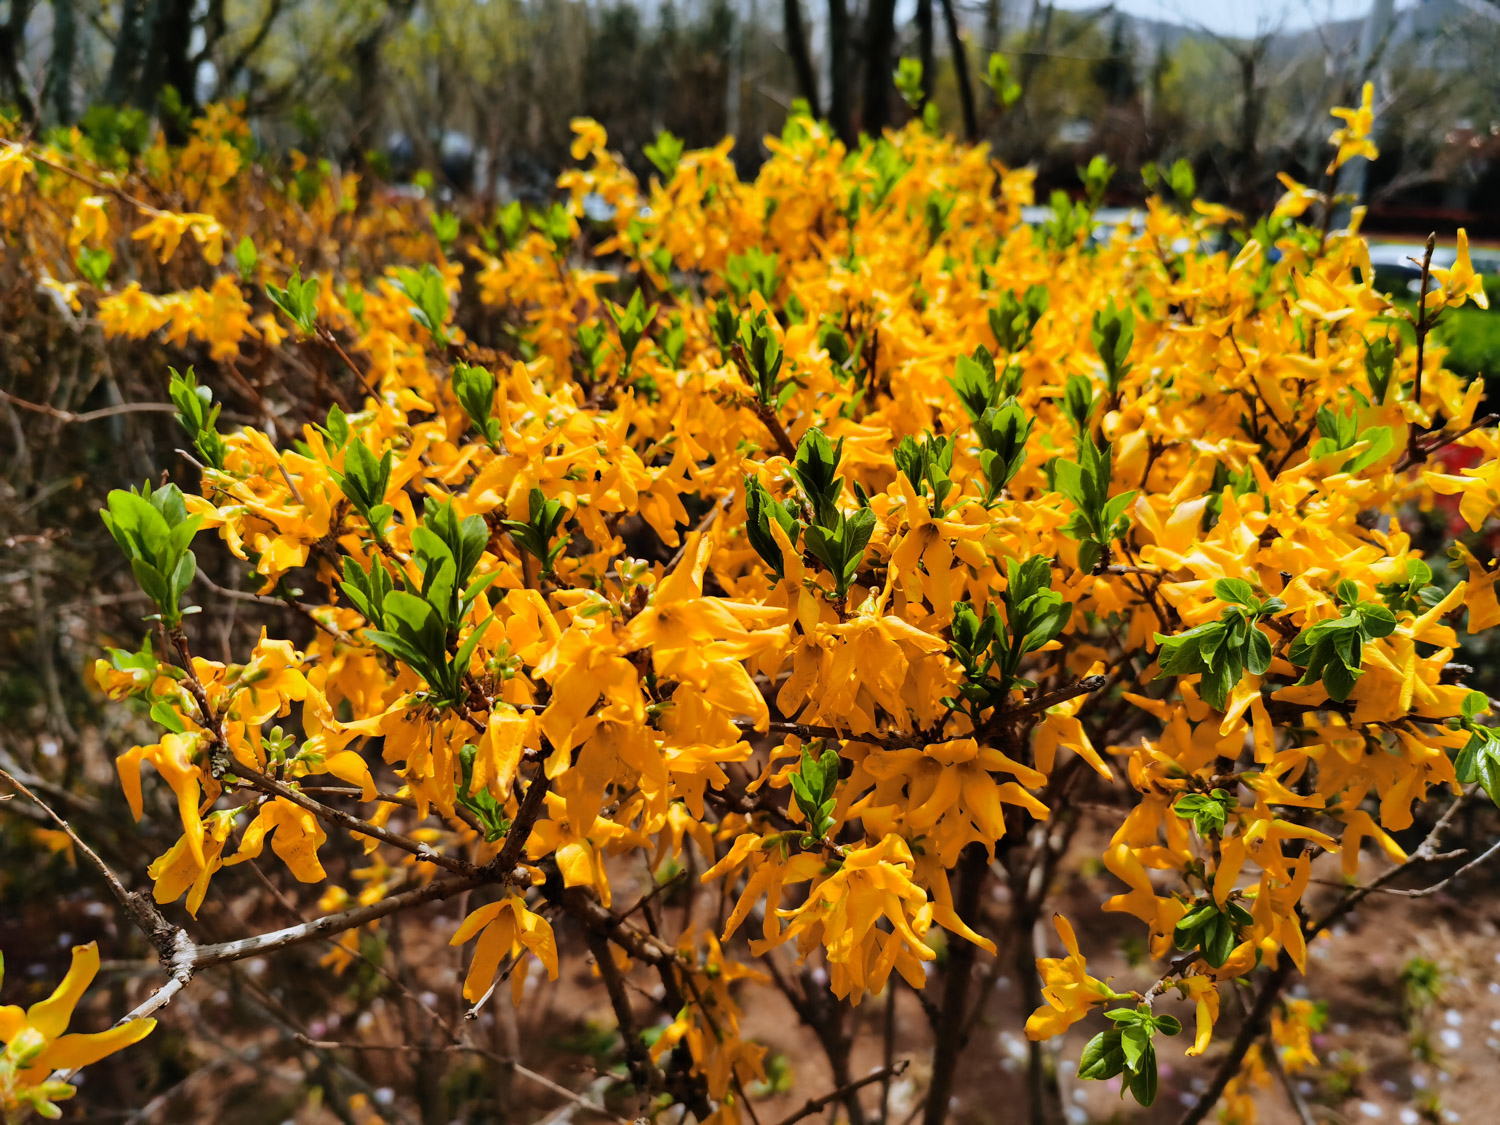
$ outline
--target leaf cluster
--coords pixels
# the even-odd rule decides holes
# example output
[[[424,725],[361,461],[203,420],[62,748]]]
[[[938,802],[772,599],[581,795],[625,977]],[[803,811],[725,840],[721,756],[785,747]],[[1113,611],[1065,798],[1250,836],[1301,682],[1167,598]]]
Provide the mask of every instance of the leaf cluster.
[[[1178,922],[1174,930],[1174,943],[1177,950],[1196,950],[1212,968],[1221,968],[1240,941],[1240,931],[1253,924],[1253,915],[1234,902],[1227,902],[1222,908],[1210,899],[1197,905]]]
[[[1198,674],[1202,677],[1199,688],[1200,698],[1219,711],[1225,710],[1229,696],[1247,670],[1255,675],[1264,675],[1270,668],[1272,647],[1269,637],[1257,627],[1257,622],[1284,609],[1286,604],[1279,598],[1259,599],[1249,583],[1239,579],[1219,579],[1214,584],[1214,595],[1227,604],[1218,621],[1208,622],[1173,636],[1153,635],[1159,647],[1158,661],[1162,674],[1182,676]]]
[[[340,587],[371,621],[382,626],[368,631],[371,642],[412,669],[427,682],[437,706],[451,706],[463,698],[463,678],[489,618],[478,624],[451,657],[450,651],[476,599],[499,576],[499,571],[470,581],[488,542],[488,530],[481,516],[457,517],[450,500],[440,504],[428,499],[422,522],[412,529],[413,558],[423,579],[415,586],[398,572],[403,589],[393,589],[379,559],[372,560],[370,571],[363,571],[349,559],[345,561],[345,580]]]
[[[1078,462],[1057,458],[1048,463],[1053,487],[1071,501],[1075,510],[1060,530],[1078,542],[1078,569],[1086,573],[1091,572],[1105,560],[1112,542],[1129,530],[1130,519],[1126,512],[1136,496],[1136,490],[1129,490],[1111,498],[1109,492],[1112,480],[1112,446],[1108,443],[1097,445],[1085,436],[1078,444]]]
[[[1086,1044],[1080,1058],[1077,1072],[1080,1079],[1104,1081],[1118,1076],[1122,1077],[1122,1096],[1127,1089],[1141,1106],[1149,1106],[1154,1102],[1158,1087],[1158,1075],[1154,1036],[1159,1032],[1170,1037],[1181,1033],[1181,1022],[1169,1015],[1155,1016],[1145,1004],[1133,1009],[1114,1009],[1104,1014],[1114,1022],[1114,1028],[1098,1034]]]
[[[543,577],[551,576],[557,558],[570,539],[566,535],[553,544],[554,536],[567,517],[566,507],[561,501],[547,499],[539,488],[533,487],[528,494],[528,516],[525,520],[505,519],[502,523],[519,547],[541,563]]]
[[[107,507],[99,512],[104,524],[129,561],[136,581],[157,606],[159,613],[147,619],[159,619],[168,628],[176,628],[185,612],[180,603],[196,573],[196,558],[189,546],[203,519],[199,515],[188,516],[182,492],[172,483],[155,490],[146,481],[140,490],[112,490],[107,497]]]
[[[452,387],[456,398],[477,433],[482,436],[492,450],[498,450],[501,436],[500,423],[493,413],[496,382],[494,375],[485,367],[460,363],[452,369]]]
[[[1363,645],[1392,633],[1397,625],[1395,615],[1385,605],[1360,600],[1357,588],[1353,582],[1344,579],[1337,587],[1337,595],[1345,610],[1340,617],[1319,621],[1306,628],[1291,644],[1287,657],[1292,664],[1305,669],[1299,686],[1321,681],[1330,699],[1340,703],[1346,700],[1361,675]]]
[[[170,367],[169,396],[177,409],[176,418],[190,436],[195,447],[210,467],[222,470],[225,462],[226,446],[223,436],[216,430],[216,422],[222,406],[213,403],[211,389],[198,383],[193,367],[189,366],[184,374]]]
[[[321,282],[315,277],[302,280],[299,266],[293,272],[284,289],[268,282],[264,287],[268,297],[292,322],[303,335],[310,335],[314,332],[317,316],[316,306]]]
[[[808,829],[802,840],[802,847],[811,847],[827,837],[834,824],[832,813],[836,802],[836,790],[839,779],[840,757],[836,749],[825,746],[820,756],[814,757],[808,745],[802,745],[799,772],[788,775],[795,804],[805,819]]]
[[[1003,704],[1015,687],[1035,686],[1019,674],[1023,659],[1055,639],[1071,620],[1073,605],[1051,587],[1051,562],[1043,556],[1031,556],[1023,562],[1006,559],[1007,585],[1001,597],[1005,612],[1003,618],[998,605],[990,604],[981,615],[969,602],[955,602],[949,653],[965,672],[960,689],[960,699],[944,698],[946,706],[966,711],[977,728],[984,710]]]

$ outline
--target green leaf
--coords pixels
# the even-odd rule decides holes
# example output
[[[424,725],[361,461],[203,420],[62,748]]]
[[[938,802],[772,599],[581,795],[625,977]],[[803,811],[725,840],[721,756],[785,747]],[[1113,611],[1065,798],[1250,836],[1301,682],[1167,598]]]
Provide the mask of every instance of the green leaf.
[[[1249,583],[1239,579],[1219,579],[1214,582],[1213,589],[1216,597],[1223,601],[1249,608],[1253,607],[1257,604],[1253,587]]]
[[[1158,1088],[1158,1074],[1154,1047],[1148,1044],[1141,1059],[1129,1078],[1129,1090],[1140,1106],[1148,1107],[1155,1101]]]
[[[1077,1074],[1080,1079],[1102,1081],[1120,1075],[1126,1066],[1121,1032],[1114,1030],[1097,1033],[1086,1045],[1080,1057]]]
[[[165,700],[158,700],[150,707],[150,715],[153,720],[171,732],[177,734],[185,733],[185,728],[175,709]]]

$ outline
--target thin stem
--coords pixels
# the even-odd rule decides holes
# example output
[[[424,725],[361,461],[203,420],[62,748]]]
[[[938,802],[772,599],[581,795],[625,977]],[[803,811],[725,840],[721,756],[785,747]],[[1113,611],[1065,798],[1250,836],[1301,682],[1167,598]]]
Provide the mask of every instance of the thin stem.
[[[799,1109],[775,1125],[792,1125],[872,1083],[879,1082],[888,1087],[891,1078],[901,1075],[908,1068],[909,1060],[903,1059],[893,1065],[883,1065],[860,1079],[854,1080],[818,1098],[810,1099]]]

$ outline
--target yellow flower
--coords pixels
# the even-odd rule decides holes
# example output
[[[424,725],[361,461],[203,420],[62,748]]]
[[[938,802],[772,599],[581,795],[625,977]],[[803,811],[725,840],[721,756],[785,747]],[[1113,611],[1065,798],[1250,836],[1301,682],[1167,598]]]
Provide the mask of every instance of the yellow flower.
[[[1373,104],[1373,83],[1367,82],[1362,86],[1361,103],[1357,108],[1334,108],[1331,113],[1345,122],[1344,126],[1334,131],[1329,142],[1337,147],[1337,152],[1328,169],[1330,174],[1336,171],[1350,159],[1361,156],[1374,161],[1378,156],[1378,151],[1370,138],[1374,123]]]
[[[1072,925],[1060,914],[1054,914],[1053,921],[1067,952],[1064,958],[1037,958],[1036,965],[1043,982],[1042,994],[1046,1004],[1030,1014],[1025,1026],[1026,1037],[1034,1041],[1047,1039],[1060,1034],[1087,1015],[1094,1005],[1118,999],[1119,995],[1106,984],[1088,974],[1086,959],[1081,955]]]
[[[1471,296],[1479,307],[1489,309],[1488,298],[1484,290],[1482,277],[1472,269],[1466,228],[1459,228],[1457,235],[1457,250],[1454,265],[1448,269],[1434,268],[1430,272],[1442,287],[1444,303],[1449,307],[1459,307]]]
[[[49,1118],[60,1115],[52,1102],[69,1098],[77,1091],[64,1081],[48,1081],[47,1075],[56,1070],[77,1070],[141,1040],[153,1030],[157,1022],[150,1018],[131,1020],[102,1032],[64,1034],[76,1006],[99,969],[100,962],[96,942],[73,947],[71,967],[52,995],[24,1010],[14,1005],[0,1006],[0,1044],[0,1117],[24,1116],[29,1109]],[[0,961],[0,979],[4,962]]]
[[[69,246],[75,249],[85,242],[92,240],[100,243],[108,237],[109,232],[108,199],[103,196],[93,195],[81,199],[72,219],[72,229],[69,235]]]
[[[223,864],[230,867],[261,855],[266,834],[273,832],[272,848],[298,880],[308,883],[320,882],[327,876],[317,856],[317,850],[326,840],[326,834],[318,821],[312,814],[286,798],[278,796],[263,803],[258,813],[241,838],[237,852]]]
[[[490,985],[503,957],[518,957],[523,950],[530,950],[542,963],[550,979],[558,978],[558,954],[552,927],[543,917],[528,910],[522,898],[513,894],[480,907],[468,915],[450,940],[450,945],[459,946],[480,935],[464,984],[464,997],[471,1002],[478,1001]],[[527,975],[524,971],[510,971],[513,1003],[520,1005]]]

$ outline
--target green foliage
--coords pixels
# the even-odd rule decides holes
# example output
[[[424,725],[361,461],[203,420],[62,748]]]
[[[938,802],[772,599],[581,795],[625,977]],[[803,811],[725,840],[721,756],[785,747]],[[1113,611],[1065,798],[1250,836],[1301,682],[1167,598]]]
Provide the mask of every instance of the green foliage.
[[[367,523],[375,540],[384,542],[386,522],[394,512],[394,507],[384,501],[388,490],[394,451],[388,448],[378,461],[362,440],[352,440],[346,445],[343,471],[329,468],[341,491]]]
[[[1343,452],[1364,441],[1369,444],[1363,452],[1343,462],[1339,472],[1357,473],[1380,460],[1394,447],[1395,435],[1390,427],[1368,427],[1360,431],[1356,412],[1335,414],[1327,405],[1317,410],[1316,425],[1321,436],[1311,447],[1311,457],[1316,460]]]
[[[215,426],[222,406],[213,403],[211,389],[198,383],[194,370],[190,365],[185,374],[170,367],[169,395],[177,409],[176,418],[191,437],[194,445],[209,467],[223,470],[226,450],[224,439]]]
[[[991,92],[997,105],[1003,109],[1009,109],[1019,98],[1022,91],[1019,83],[1013,80],[1007,58],[999,52],[991,53],[987,63],[986,71],[981,80]]]
[[[845,517],[838,507],[845,479],[836,472],[841,459],[843,440],[833,446],[820,429],[810,428],[804,435],[797,449],[792,471],[812,512],[812,522],[805,527],[804,538],[807,549],[834,577],[837,597],[845,596],[862,560],[876,521],[874,513],[863,505],[853,516]]]
[[[1445,311],[1434,332],[1436,339],[1447,350],[1442,362],[1448,369],[1466,378],[1484,376],[1492,378],[1500,373],[1500,294],[1491,297],[1492,307],[1488,312],[1472,305]],[[1485,279],[1486,292],[1496,290],[1492,276]]]
[[[573,223],[566,207],[560,203],[554,201],[545,212],[531,211],[528,215],[529,224],[538,231],[551,242],[555,255],[559,257],[565,255],[572,241]]]
[[[780,525],[791,546],[795,549],[801,525],[789,507],[778,500],[753,476],[745,479],[747,520],[746,531],[751,544],[770,569],[777,581],[783,577],[785,563],[782,551],[769,528],[773,520]]]
[[[739,319],[736,341],[743,356],[742,370],[750,384],[759,404],[773,410],[779,410],[796,390],[796,384],[791,379],[781,380],[780,375],[784,358],[781,343],[767,313],[761,310],[752,317],[746,315]]]
[[[870,190],[869,204],[872,211],[883,205],[898,182],[910,168],[911,164],[902,155],[898,148],[883,136],[869,150],[868,164],[876,179]]]
[[[445,254],[449,251],[452,245],[458,238],[461,226],[459,216],[451,212],[435,212],[430,215],[430,222],[435,236]]]
[[[1440,602],[1444,591],[1439,587],[1431,584],[1432,570],[1426,563],[1418,559],[1407,559],[1405,581],[1377,584],[1376,591],[1390,610],[1397,614],[1404,612],[1420,614]]]
[[[579,324],[577,332],[579,351],[590,382],[597,381],[599,367],[603,360],[608,341],[607,328],[601,321]]]
[[[1092,319],[1091,339],[1105,369],[1107,385],[1111,395],[1118,394],[1121,384],[1133,365],[1127,360],[1134,340],[1135,322],[1133,308],[1127,303],[1121,308],[1117,308],[1112,298],[1106,308],[1095,312]]]
[[[346,556],[343,561],[343,579],[340,583],[340,588],[367,621],[378,629],[385,629],[384,606],[385,598],[394,588],[388,571],[377,555],[371,558],[368,570],[352,558]]]
[[[674,313],[667,326],[658,337],[657,344],[668,365],[674,369],[680,367],[687,338],[687,333],[680,314]]]
[[[1063,413],[1072,425],[1076,437],[1080,444],[1085,444],[1093,411],[1097,401],[1090,380],[1085,376],[1076,374],[1069,377],[1065,385],[1063,403]]]
[[[1169,169],[1153,163],[1145,164],[1141,170],[1142,179],[1149,192],[1158,195],[1164,188],[1171,191],[1179,208],[1184,210],[1189,209],[1197,193],[1196,177],[1190,164],[1184,159],[1179,158]]]
[[[1109,443],[1097,447],[1092,440],[1081,440],[1078,449],[1079,460],[1075,462],[1057,458],[1048,463],[1053,486],[1074,504],[1075,510],[1061,530],[1079,543],[1078,566],[1081,571],[1090,572],[1105,561],[1111,543],[1129,529],[1130,519],[1125,513],[1137,494],[1134,489],[1110,498],[1109,493],[1112,477],[1112,448]]]
[[[991,329],[1002,352],[1012,355],[1028,346],[1038,322],[1047,310],[1050,298],[1045,285],[1032,285],[1019,300],[1013,290],[1006,290],[1001,296],[998,308],[990,310],[988,316]]]
[[[903,437],[893,454],[898,470],[904,474],[917,492],[921,494],[924,488],[929,488],[933,497],[933,513],[938,516],[943,515],[946,499],[954,487],[949,475],[952,469],[954,442],[950,439],[929,434],[919,442],[909,435]]]
[[[774,252],[765,252],[753,247],[743,253],[729,257],[724,270],[724,280],[738,302],[743,304],[752,292],[758,292],[768,304],[774,302],[779,285],[779,256]]]
[[[977,422],[989,408],[997,406],[1018,394],[1023,373],[1018,365],[1008,366],[1000,376],[990,352],[984,345],[978,345],[971,357],[960,356],[957,360],[955,374],[946,381],[954,389],[971,418]]]
[[[808,745],[802,745],[799,772],[788,775],[795,803],[805,819],[808,827],[807,834],[803,837],[802,846],[809,847],[826,838],[833,825],[832,811],[836,803],[836,790],[839,779],[840,757],[837,751],[825,744],[821,756],[814,757]]]
[[[201,516],[187,514],[184,499],[176,485],[170,484],[154,491],[147,481],[140,491],[111,490],[107,498],[108,508],[100,510],[101,519],[128,559],[139,586],[156,603],[159,612],[146,619],[159,619],[168,629],[177,627],[186,611],[180,604],[196,573],[196,557],[188,547],[201,523]]]
[[[638,288],[623,308],[609,301],[606,305],[618,331],[625,369],[630,368],[636,350],[648,327],[658,312],[659,305],[654,304],[648,309],[645,305],[641,292]]]
[[[1365,360],[1365,368],[1371,391],[1371,401],[1378,406],[1387,402],[1396,360],[1400,349],[1398,343],[1385,336],[1368,342]]]
[[[519,200],[515,200],[496,210],[495,223],[503,237],[507,248],[514,249],[525,234],[529,224],[528,216]]]
[[[1260,599],[1248,582],[1237,579],[1219,579],[1214,584],[1215,596],[1227,604],[1218,621],[1205,623],[1173,637],[1155,633],[1159,666],[1163,674],[1180,676],[1200,674],[1199,694],[1204,701],[1219,711],[1224,711],[1230,694],[1247,669],[1253,675],[1263,675],[1269,670],[1272,654],[1271,640],[1256,626],[1257,622],[1284,609],[1286,604],[1279,598]]]
[[[316,304],[320,286],[318,278],[302,279],[299,266],[293,272],[284,290],[269,282],[265,286],[266,295],[292,322],[303,335],[310,335],[314,332],[317,316]]]
[[[95,249],[80,245],[75,257],[75,263],[81,276],[95,287],[102,287],[113,262],[113,255],[108,249],[102,248]]]
[[[117,107],[100,102],[88,107],[79,123],[79,128],[98,159],[105,164],[124,164],[127,157],[141,156],[150,142],[152,133],[152,117],[144,110],[130,106]]]
[[[947,227],[949,217],[958,198],[950,192],[934,192],[927,197],[924,206],[924,216],[930,243],[935,244]]]
[[[739,320],[730,302],[726,300],[719,300],[713,306],[709,321],[710,330],[714,340],[722,355],[728,357],[734,345],[738,340],[740,328]]]
[[[986,479],[985,503],[989,505],[994,503],[1025,462],[1027,442],[1035,422],[1034,417],[1028,415],[1014,398],[1008,398],[1002,407],[989,407],[977,422],[975,429],[981,445],[980,464]]]
[[[1227,823],[1229,812],[1234,803],[1234,798],[1225,789],[1215,788],[1207,793],[1187,793],[1178,798],[1172,808],[1176,816],[1191,820],[1198,835],[1203,838],[1221,836]]]
[[[1040,226],[1034,229],[1034,237],[1041,246],[1058,251],[1065,250],[1083,241],[1089,234],[1092,224],[1093,210],[1087,202],[1082,200],[1073,201],[1064,190],[1058,189],[1052,192],[1049,201],[1049,214]]]
[[[1109,162],[1103,154],[1095,154],[1087,165],[1076,170],[1083,185],[1091,212],[1097,209],[1102,204],[1105,193],[1117,170],[1116,166]]]
[[[920,109],[925,97],[923,82],[923,64],[919,59],[904,57],[899,60],[893,75],[893,80],[898,93],[909,108],[915,113]]]
[[[502,522],[519,547],[542,563],[542,575],[546,577],[552,574],[555,561],[568,542],[568,537],[564,536],[555,543],[551,541],[567,517],[567,510],[561,501],[547,499],[540,489],[533,487],[528,494],[528,517],[524,520],[507,519]]]
[[[664,181],[670,181],[676,173],[684,148],[684,142],[669,131],[662,130],[653,143],[647,144],[644,148],[644,154],[660,173]]]
[[[1240,941],[1240,932],[1254,923],[1250,913],[1236,903],[1227,901],[1221,909],[1211,898],[1196,904],[1177,924],[1174,930],[1174,945],[1179,950],[1198,950],[1203,959],[1213,968],[1221,968]]]
[[[456,398],[475,429],[485,440],[492,449],[498,450],[501,436],[500,423],[493,413],[496,380],[491,372],[484,367],[459,363],[452,369],[452,385]]]
[[[498,572],[470,581],[489,539],[483,517],[471,516],[459,521],[450,501],[439,505],[429,499],[422,523],[412,529],[413,558],[423,578],[419,587],[411,588],[402,575],[404,590],[389,590],[380,562],[371,563],[382,577],[367,572],[362,589],[358,569],[346,565],[344,591],[357,606],[363,596],[384,627],[370,630],[367,635],[377,647],[408,666],[426,681],[434,704],[453,707],[465,697],[464,680],[471,657],[490,620],[487,616],[449,656],[462,624],[479,595],[498,577]],[[377,587],[387,587],[377,607],[374,603]]]
[[[448,341],[445,325],[449,312],[449,301],[446,286],[441,273],[431,263],[425,263],[420,271],[401,266],[397,271],[396,288],[414,303],[409,308],[413,319],[427,329],[439,347],[445,347]]]
[[[943,702],[951,708],[965,711],[977,728],[983,710],[1002,705],[1015,687],[1035,686],[1018,674],[1023,658],[1054,640],[1071,620],[1073,606],[1051,587],[1050,560],[1034,555],[1023,562],[1007,559],[1007,586],[1001,597],[1005,612],[1002,618],[998,605],[990,604],[981,616],[969,602],[955,602],[949,649],[950,655],[963,668],[964,676],[959,698],[946,697]]]
[[[258,251],[249,235],[245,235],[239,240],[234,249],[234,256],[237,269],[242,279],[250,279],[259,261]]]
[[[1344,608],[1344,614],[1337,618],[1319,621],[1308,627],[1293,641],[1288,652],[1290,663],[1306,670],[1298,683],[1303,686],[1321,680],[1328,697],[1336,702],[1345,702],[1361,674],[1363,644],[1391,634],[1396,629],[1396,617],[1384,604],[1360,601],[1355,583],[1345,580],[1338,584],[1337,595]]]
[[[1103,1081],[1122,1075],[1122,1096],[1127,1089],[1141,1106],[1150,1106],[1155,1100],[1158,1084],[1157,1060],[1153,1042],[1156,1032],[1175,1037],[1181,1030],[1181,1023],[1171,1015],[1154,1016],[1147,1004],[1133,1009],[1115,1009],[1104,1014],[1115,1023],[1112,1029],[1098,1034],[1086,1044],[1078,1063],[1078,1075],[1081,1079]]]
[[[1492,709],[1489,698],[1480,692],[1469,692],[1461,704],[1461,715],[1448,721],[1451,727],[1468,732],[1470,737],[1455,759],[1455,773],[1460,783],[1468,785],[1478,781],[1493,802],[1500,806],[1500,729],[1477,722],[1475,717]]]
[[[478,748],[472,744],[465,744],[459,755],[462,783],[457,789],[456,796],[458,804],[473,814],[482,826],[486,842],[493,843],[503,839],[511,824],[504,807],[487,788],[474,789],[473,782],[474,762]]]

